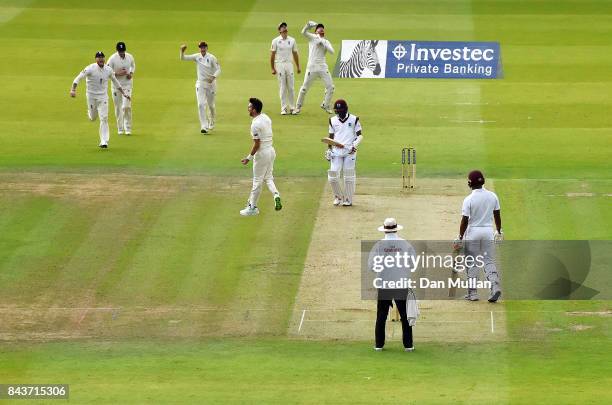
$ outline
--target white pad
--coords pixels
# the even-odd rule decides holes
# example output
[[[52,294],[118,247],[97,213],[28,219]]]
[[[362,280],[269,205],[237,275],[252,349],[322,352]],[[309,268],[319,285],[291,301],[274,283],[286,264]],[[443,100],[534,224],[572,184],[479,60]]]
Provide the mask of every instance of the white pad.
[[[338,179],[339,175],[337,171],[333,171],[329,170],[328,173],[328,180],[329,182],[335,197],[341,200],[343,200],[343,193]]]
[[[351,169],[344,169],[344,176],[345,196],[347,201],[352,203],[352,201],[355,190],[356,175],[355,170]]]

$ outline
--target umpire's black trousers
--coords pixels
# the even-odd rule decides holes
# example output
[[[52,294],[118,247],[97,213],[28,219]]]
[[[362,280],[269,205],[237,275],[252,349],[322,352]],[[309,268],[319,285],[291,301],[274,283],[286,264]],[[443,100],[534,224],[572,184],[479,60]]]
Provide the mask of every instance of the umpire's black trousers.
[[[395,301],[395,305],[397,306],[401,320],[403,336],[403,344],[405,348],[409,348],[413,347],[413,340],[412,327],[409,326],[406,311],[406,294],[400,296],[405,299],[398,299],[396,293],[390,294],[386,294],[387,291],[380,290],[379,292],[377,304],[377,316],[375,330],[376,347],[380,348],[384,347],[385,341],[385,327],[390,307],[392,306],[392,301]]]

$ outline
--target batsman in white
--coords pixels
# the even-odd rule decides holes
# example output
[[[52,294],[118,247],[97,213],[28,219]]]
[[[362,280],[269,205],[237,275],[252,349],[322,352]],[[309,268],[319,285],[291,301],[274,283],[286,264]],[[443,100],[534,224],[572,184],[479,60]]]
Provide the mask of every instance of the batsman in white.
[[[335,53],[330,41],[325,38],[325,29],[323,24],[310,21],[303,27],[301,33],[309,40],[309,56],[303,84],[300,89],[294,113],[298,114],[301,110],[306,94],[311,86],[314,79],[320,78],[324,81],[325,87],[325,93],[323,102],[320,107],[330,114],[334,114],[330,107],[330,103],[332,99],[335,88],[326,62],[326,53]],[[314,27],[316,33],[307,32]]]
[[[275,210],[280,211],[282,207],[280,195],[275,185],[273,177],[273,168],[276,155],[273,145],[273,136],[271,119],[262,111],[263,105],[262,101],[256,98],[250,98],[248,106],[249,115],[253,118],[251,126],[251,134],[253,141],[253,145],[248,156],[241,160],[242,165],[246,165],[253,159],[253,183],[247,206],[239,213],[244,216],[250,216],[260,214],[257,205],[261,192],[264,180],[274,199]]]
[[[212,54],[208,52],[208,46],[206,42],[202,41],[198,45],[200,52],[195,54],[189,55],[184,54],[187,47],[184,43],[180,47],[180,59],[187,61],[195,61],[197,68],[196,95],[202,134],[206,134],[214,128],[216,112],[215,104],[216,90],[217,92],[216,80],[221,72],[221,68],[216,57]]]
[[[107,64],[112,68],[125,93],[131,97],[133,85],[133,77],[136,68],[134,59],[131,54],[126,52],[126,46],[124,42],[118,42],[116,45],[116,52],[110,57]],[[112,82],[111,89],[115,110],[115,114],[117,123],[118,135],[124,134],[131,135],[132,123],[132,115],[131,100],[123,96]]]
[[[324,157],[331,162],[330,168],[328,172],[328,178],[334,197],[333,205],[352,206],[355,191],[356,175],[355,169],[357,153],[357,149],[363,138],[361,124],[358,117],[349,113],[346,101],[342,99],[338,99],[334,104],[335,116],[329,119],[329,137],[337,142],[336,146],[329,145]],[[344,184],[344,191],[340,182],[341,173]]]
[[[468,174],[468,186],[472,189],[472,193],[464,199],[462,210],[462,218],[458,237],[454,241],[454,248],[459,249],[464,243],[465,254],[473,257],[482,256],[484,260],[484,268],[486,279],[491,282],[491,289],[488,301],[495,302],[501,297],[500,281],[495,260],[495,253],[494,244],[503,242],[503,235],[499,200],[496,194],[484,188],[485,178],[481,171],[475,170]],[[477,265],[467,269],[467,278],[476,281],[480,272]],[[477,289],[469,287],[465,300],[474,301],[479,301]],[[493,228],[493,219],[495,223],[495,232]]]
[[[108,147],[109,137],[108,114],[108,79],[110,78],[115,86],[122,95],[129,100],[131,100],[130,95],[125,93],[114,73],[111,67],[105,64],[105,56],[102,51],[98,51],[95,55],[95,62],[85,67],[73,81],[70,93],[70,97],[76,97],[76,90],[79,82],[86,77],[86,93],[88,109],[88,116],[91,121],[95,121],[99,115],[100,121],[99,131],[100,141],[99,147],[104,149]]]
[[[287,23],[282,22],[278,27],[279,36],[273,39],[271,45],[271,54],[270,59],[272,74],[277,76],[280,89],[281,115],[294,114],[294,102],[295,98],[294,89],[294,74],[292,58],[296,65],[298,74],[301,73],[297,44],[294,38],[288,35]]]

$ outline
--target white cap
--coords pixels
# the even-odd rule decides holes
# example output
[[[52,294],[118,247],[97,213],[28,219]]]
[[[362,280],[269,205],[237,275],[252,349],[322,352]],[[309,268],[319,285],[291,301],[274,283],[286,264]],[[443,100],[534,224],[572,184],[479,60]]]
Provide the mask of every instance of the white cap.
[[[403,226],[397,224],[397,222],[395,218],[386,218],[384,221],[382,226],[378,227],[378,231],[384,232],[387,233],[393,233],[403,229]]]

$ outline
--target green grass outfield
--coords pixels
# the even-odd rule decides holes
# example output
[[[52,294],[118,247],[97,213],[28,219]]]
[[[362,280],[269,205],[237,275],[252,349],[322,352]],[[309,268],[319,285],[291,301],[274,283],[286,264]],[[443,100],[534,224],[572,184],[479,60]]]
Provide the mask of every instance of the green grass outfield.
[[[326,23],[328,37],[339,53],[341,39],[387,39],[500,41],[505,78],[498,80],[336,80],[336,96],[344,98],[363,123],[365,138],[359,153],[359,176],[399,178],[400,147],[411,144],[419,150],[419,178],[464,178],[467,171],[478,166],[493,180],[502,203],[505,233],[508,239],[612,239],[612,165],[609,158],[612,150],[612,1],[351,1],[282,2],[278,1],[108,1],[94,5],[76,0],[3,0],[0,4],[0,81],[0,317],[0,383],[70,383],[73,401],[123,403],[218,400],[288,402],[347,402],[419,400],[427,402],[611,403],[610,318],[601,315],[567,316],[566,311],[610,311],[609,302],[503,302],[508,318],[508,341],[481,345],[424,343],[410,357],[392,344],[388,352],[372,353],[371,342],[296,341],[285,336],[325,181],[326,165],[318,139],[327,133],[327,116],[318,108],[324,90],[319,82],[310,90],[301,117],[280,117],[276,79],[269,73],[269,46],[280,20],[288,21],[290,34],[298,39],[303,69],[308,49],[298,30],[309,18]],[[98,150],[97,123],[88,123],[82,82],[76,100],[67,96],[72,80],[100,48],[110,55],[117,41],[124,40],[136,60],[133,137],[116,137],[112,108],[110,149]],[[245,219],[237,215],[248,195],[250,170],[239,165],[250,146],[247,103],[250,96],[260,97],[274,123],[277,183],[285,199],[285,209],[279,214],[263,203],[260,217]],[[200,136],[194,95],[195,66],[178,60],[179,44],[186,42],[193,53],[199,40],[206,40],[222,66],[217,95],[218,125],[210,136]],[[107,318],[76,310],[41,323],[38,342],[20,340],[42,308],[126,307],[109,329]],[[232,330],[223,312],[190,313],[190,308],[230,309],[255,303],[266,311],[251,321],[249,330]],[[182,311],[183,322],[167,326],[168,318],[146,310]],[[59,340],[54,329],[70,332]],[[146,322],[136,322],[145,310]],[[296,77],[297,91],[304,75]]]

